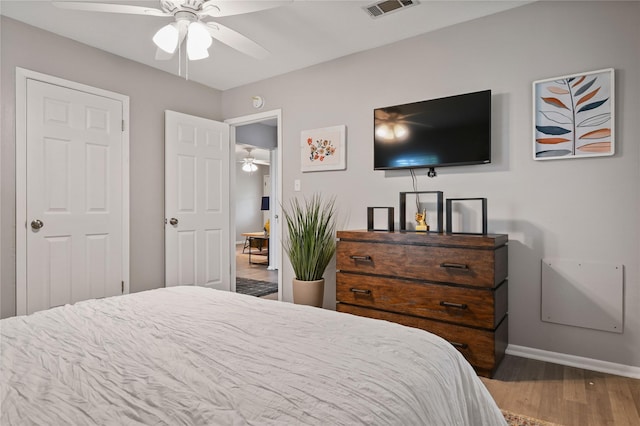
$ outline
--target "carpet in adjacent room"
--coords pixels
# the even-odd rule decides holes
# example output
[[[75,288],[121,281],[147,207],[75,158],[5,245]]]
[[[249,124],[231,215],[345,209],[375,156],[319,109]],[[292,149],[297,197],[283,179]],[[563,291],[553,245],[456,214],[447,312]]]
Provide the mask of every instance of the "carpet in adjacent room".
[[[242,278],[238,277],[236,280],[236,292],[238,293],[250,295],[260,297],[275,293],[278,291],[278,287],[277,283],[273,283],[246,278]]]

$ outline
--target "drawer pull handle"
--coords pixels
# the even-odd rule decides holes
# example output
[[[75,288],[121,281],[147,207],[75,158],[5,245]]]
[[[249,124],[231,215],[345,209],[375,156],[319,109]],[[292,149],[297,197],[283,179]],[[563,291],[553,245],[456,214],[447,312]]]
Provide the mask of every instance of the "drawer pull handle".
[[[467,304],[451,303],[453,302],[440,301],[440,306],[451,307],[462,309],[467,309]]]
[[[456,269],[463,270],[467,270],[469,269],[468,265],[464,264],[452,263],[442,263],[441,262],[440,267],[445,268]]]
[[[361,294],[370,295],[372,290],[366,289],[350,288],[350,291],[354,293]]]
[[[356,262],[371,262],[372,260],[371,256],[365,255],[366,256],[358,255],[353,255],[349,257]]]
[[[462,349],[467,349],[468,347],[469,346],[465,343],[462,343],[450,341],[448,342],[455,347]]]

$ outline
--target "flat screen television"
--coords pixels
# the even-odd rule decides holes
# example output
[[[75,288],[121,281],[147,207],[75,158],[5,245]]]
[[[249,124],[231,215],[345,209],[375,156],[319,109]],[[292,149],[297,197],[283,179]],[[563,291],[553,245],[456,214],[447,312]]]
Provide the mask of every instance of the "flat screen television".
[[[374,170],[424,168],[491,163],[491,90],[477,92],[375,109],[374,114]]]

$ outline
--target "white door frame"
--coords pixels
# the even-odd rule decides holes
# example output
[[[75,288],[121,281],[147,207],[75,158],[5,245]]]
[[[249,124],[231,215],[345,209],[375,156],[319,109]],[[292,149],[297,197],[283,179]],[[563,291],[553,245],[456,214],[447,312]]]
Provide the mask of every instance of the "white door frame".
[[[275,233],[271,234],[271,238],[269,250],[275,250],[276,263],[278,271],[278,300],[282,301],[283,292],[282,287],[282,228],[280,220],[281,214],[280,210],[283,184],[282,183],[282,113],[281,109],[272,110],[225,120],[230,126],[230,152],[235,152],[236,138],[236,127],[244,125],[251,124],[271,119],[276,119],[277,123],[277,137],[275,174],[273,170],[270,173],[275,176],[276,182],[275,188],[272,185],[272,191],[275,189],[275,197],[270,200],[271,212],[270,222],[277,224]],[[235,188],[236,184],[235,173],[235,156],[230,154],[230,193],[229,197],[230,213],[229,219],[230,223],[230,236],[236,235],[235,212]],[[236,274],[236,263],[234,260],[231,264],[231,291],[235,292]],[[235,254],[235,238],[230,238],[230,252]]]
[[[16,315],[24,315],[27,311],[27,249],[26,244],[27,232],[26,199],[27,157],[26,153],[27,143],[26,109],[27,105],[27,80],[35,80],[116,100],[123,104],[122,160],[122,253],[123,293],[127,294],[130,290],[129,271],[129,97],[124,95],[22,68],[16,66]]]

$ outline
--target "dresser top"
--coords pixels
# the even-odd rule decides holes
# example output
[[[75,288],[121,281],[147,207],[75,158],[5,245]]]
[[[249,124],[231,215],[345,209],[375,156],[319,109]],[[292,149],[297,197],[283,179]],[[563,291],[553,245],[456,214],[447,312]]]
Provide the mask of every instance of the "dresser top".
[[[341,240],[359,241],[380,243],[395,244],[427,245],[434,246],[449,246],[474,248],[493,249],[507,244],[508,240],[508,235],[504,234],[465,234],[428,232],[400,231],[393,232],[385,231],[347,230],[337,232],[337,237]]]

